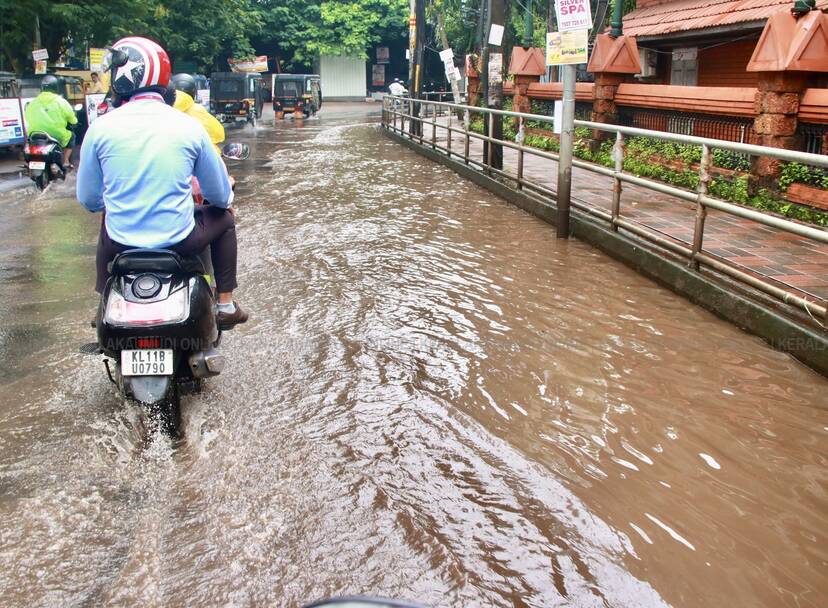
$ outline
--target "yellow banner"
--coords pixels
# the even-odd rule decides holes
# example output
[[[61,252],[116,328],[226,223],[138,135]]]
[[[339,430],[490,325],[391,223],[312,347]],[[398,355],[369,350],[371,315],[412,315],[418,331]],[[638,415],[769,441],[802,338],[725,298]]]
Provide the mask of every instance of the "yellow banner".
[[[582,64],[588,62],[588,29],[565,32],[547,32],[546,59],[546,65]]]
[[[90,71],[100,72],[106,50],[102,48],[89,48],[89,67]]]

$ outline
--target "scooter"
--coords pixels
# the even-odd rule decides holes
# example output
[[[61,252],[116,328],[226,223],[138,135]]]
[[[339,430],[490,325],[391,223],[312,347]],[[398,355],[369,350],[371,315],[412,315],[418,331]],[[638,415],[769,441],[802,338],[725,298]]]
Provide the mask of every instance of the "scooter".
[[[225,366],[225,357],[217,351],[222,337],[216,315],[216,298],[208,249],[198,257],[185,257],[166,249],[131,249],[120,254],[109,264],[110,276],[103,292],[94,324],[97,330],[97,342],[80,347],[83,354],[105,354],[104,363],[110,380],[117,386],[121,395],[142,405],[159,419],[163,430],[173,438],[180,436],[181,395],[200,391],[204,380],[219,375]],[[223,152],[226,159],[242,160],[250,154],[246,144],[228,144]]]
[[[66,172],[63,161],[63,148],[59,142],[44,132],[31,132],[24,147],[24,160],[29,176],[40,190],[44,190],[50,182],[58,179],[65,180]]]

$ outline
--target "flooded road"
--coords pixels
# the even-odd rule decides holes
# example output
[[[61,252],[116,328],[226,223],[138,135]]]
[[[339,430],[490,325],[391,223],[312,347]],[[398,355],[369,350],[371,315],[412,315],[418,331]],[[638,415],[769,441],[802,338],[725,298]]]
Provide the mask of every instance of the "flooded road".
[[[235,167],[240,244],[240,300],[251,312],[251,321],[224,337],[229,370],[183,404],[184,441],[175,447],[159,434],[147,434],[138,408],[120,403],[98,358],[75,354],[79,344],[91,340],[93,257],[97,218],[81,211],[67,186],[37,198],[30,191],[6,194],[0,204],[0,593],[2,606],[294,606],[323,596],[360,593],[399,597],[435,606],[567,606],[590,607],[825,606],[828,595],[828,380],[579,242],[560,243],[549,226],[381,136],[374,117],[352,107],[330,105],[319,120],[227,132],[252,144],[251,159]]]

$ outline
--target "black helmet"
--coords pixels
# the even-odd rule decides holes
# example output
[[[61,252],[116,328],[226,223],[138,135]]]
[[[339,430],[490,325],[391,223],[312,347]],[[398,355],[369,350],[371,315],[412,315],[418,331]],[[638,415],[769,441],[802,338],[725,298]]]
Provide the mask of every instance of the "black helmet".
[[[46,92],[46,91],[58,94],[60,93],[60,84],[58,78],[53,75],[45,75],[41,81],[40,85],[41,91]]]
[[[197,97],[197,83],[192,75],[185,73],[180,73],[172,76],[170,86],[176,90],[186,93],[194,99]]]

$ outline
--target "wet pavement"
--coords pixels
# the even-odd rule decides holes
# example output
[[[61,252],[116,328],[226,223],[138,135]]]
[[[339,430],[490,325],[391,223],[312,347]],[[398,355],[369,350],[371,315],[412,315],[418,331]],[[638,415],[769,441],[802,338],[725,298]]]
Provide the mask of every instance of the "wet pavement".
[[[813,302],[824,305],[828,302],[828,245],[720,211],[709,208],[704,230],[703,251],[740,270]],[[625,183],[622,191],[620,215],[657,235],[687,248],[692,247],[695,225],[695,204],[679,198],[636,185]],[[614,179],[576,166],[573,170],[573,201],[587,207],[610,213]],[[524,174],[527,179],[552,191],[557,190],[557,166],[554,161],[527,154],[524,161]],[[511,176],[517,177],[518,155],[515,149],[504,148],[504,171]],[[454,132],[451,143],[454,156],[462,160],[466,136]],[[482,164],[483,142],[472,137],[470,141],[470,157]],[[440,127],[448,122],[447,118],[441,118],[433,138],[438,146],[446,147],[446,130]],[[424,134],[426,145],[432,140],[432,126],[426,123]],[[619,232],[635,239],[640,237],[622,227]]]
[[[252,321],[225,336],[228,370],[183,404],[184,439],[177,445],[147,430],[139,409],[119,401],[98,358],[76,354],[78,344],[92,340],[92,266],[97,220],[71,200],[71,180],[40,196],[27,189],[4,194],[0,203],[0,593],[2,606],[294,606],[325,595],[367,593],[412,599],[434,606],[824,606],[828,590],[828,380],[581,243],[557,241],[552,228],[380,135],[374,105],[330,106],[316,119],[228,132],[252,145],[251,159],[235,165],[241,256],[239,300],[251,310]]]

